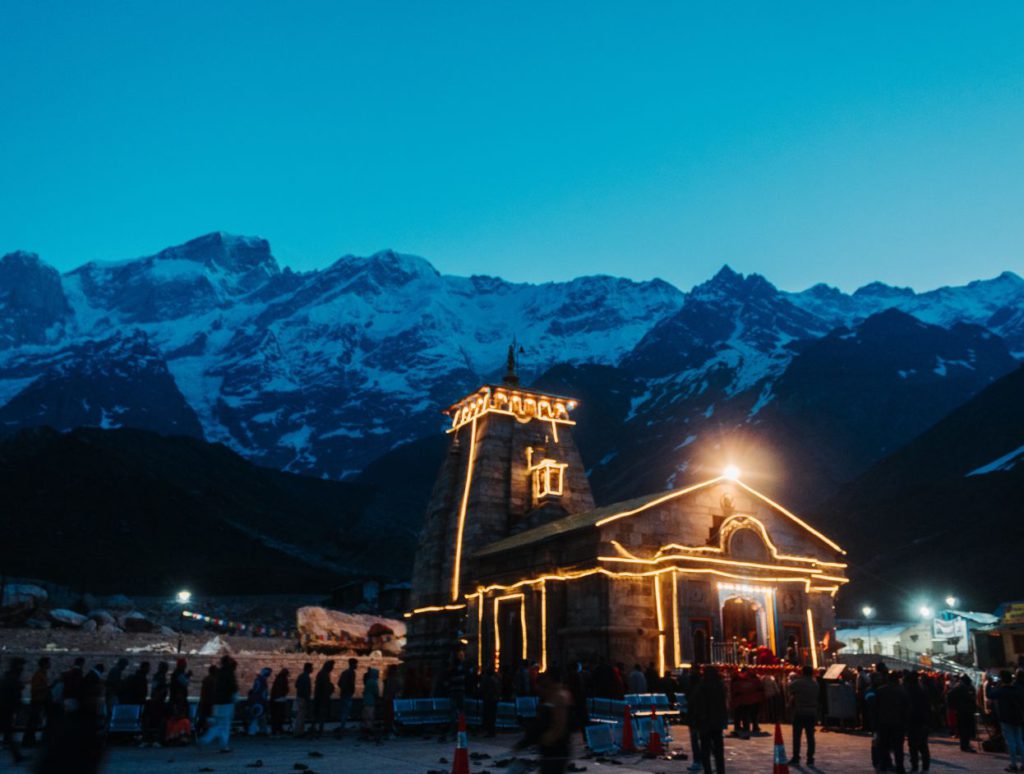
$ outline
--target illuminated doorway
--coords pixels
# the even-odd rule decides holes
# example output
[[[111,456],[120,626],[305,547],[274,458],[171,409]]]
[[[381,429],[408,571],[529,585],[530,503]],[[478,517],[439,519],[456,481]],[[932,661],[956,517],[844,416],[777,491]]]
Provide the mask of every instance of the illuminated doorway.
[[[525,598],[522,593],[496,598],[494,603],[495,665],[496,669],[506,665],[518,666],[521,660],[527,658],[527,639],[525,605]]]
[[[719,583],[718,590],[721,618],[722,639],[724,643],[738,642],[745,638],[750,647],[767,646],[772,652],[776,652],[774,616],[774,589],[767,587],[758,587],[741,584]]]

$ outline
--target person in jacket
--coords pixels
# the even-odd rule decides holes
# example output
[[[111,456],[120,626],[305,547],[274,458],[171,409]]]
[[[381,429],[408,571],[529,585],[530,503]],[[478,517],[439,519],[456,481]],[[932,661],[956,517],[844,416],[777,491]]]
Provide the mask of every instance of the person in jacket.
[[[149,678],[150,666],[149,662],[141,662],[134,673],[122,682],[119,697],[119,703],[123,704],[143,706],[146,702],[149,692]]]
[[[37,668],[30,679],[30,701],[28,726],[22,740],[23,746],[32,748],[36,743],[36,732],[42,727],[48,716],[51,702],[51,687],[49,681],[49,671],[51,663],[49,657],[41,657],[37,663]]]
[[[151,681],[150,692],[150,697],[145,707],[144,716],[145,737],[152,746],[159,747],[163,743],[167,706],[167,702],[169,695],[169,663],[161,660],[158,664],[157,670]]]
[[[119,702],[125,670],[129,664],[128,659],[122,657],[118,659],[114,666],[109,672],[106,679],[106,714],[108,718],[112,715],[113,707]]]
[[[306,736],[306,723],[312,718],[312,681],[313,663],[305,662],[302,673],[295,680],[296,704],[296,715],[293,732],[295,737],[302,738]]]
[[[906,692],[900,683],[896,672],[887,674],[885,679],[875,692],[875,718],[877,725],[879,740],[879,750],[883,764],[882,771],[887,771],[890,760],[896,772],[905,772],[903,743],[910,718],[910,702]]]
[[[689,729],[692,761],[689,767],[690,772],[703,770],[699,725],[697,725],[694,710],[695,695],[701,679],[700,671],[695,668],[689,671],[685,685],[685,693],[687,704],[687,725]]]
[[[218,668],[217,664],[211,664],[208,668],[208,673],[200,683],[200,695],[197,710],[197,732],[204,732],[208,729],[214,703]]]
[[[539,680],[540,703],[536,721],[524,737],[514,746],[517,750],[533,745],[538,747],[540,754],[540,774],[563,774],[567,769],[571,753],[571,741],[570,710],[572,698],[562,684],[560,669],[552,666]]]
[[[15,732],[15,716],[22,703],[23,682],[22,677],[25,663],[24,659],[16,657],[10,660],[3,676],[0,680],[0,730],[3,736],[3,743],[10,751],[15,765],[20,764],[24,759]]]
[[[639,664],[635,664],[633,668],[627,675],[627,693],[634,694],[640,694],[647,693],[648,689],[647,679],[644,672]]]
[[[811,666],[803,666],[800,675],[791,681],[789,688],[789,700],[792,710],[792,744],[793,756],[788,765],[799,767],[802,737],[806,735],[807,745],[806,765],[811,768],[814,764],[815,748],[815,728],[817,720],[818,698],[819,688]]]
[[[364,674],[362,721],[362,727],[364,735],[380,741],[380,737],[375,728],[375,721],[377,706],[380,697],[379,670],[369,665]]]
[[[1010,758],[1010,766],[1005,770],[1014,772],[1024,770],[1024,734],[1021,729],[1024,725],[1024,672],[1018,671],[1015,678],[1009,671],[1005,670],[1000,673],[1000,681],[991,693],[994,713],[1000,725]]]
[[[82,682],[84,678],[84,658],[78,656],[74,661],[72,667],[63,674],[61,679],[64,710],[69,713],[78,710],[81,694]]]
[[[272,683],[270,693],[271,734],[275,736],[283,735],[287,709],[288,695],[290,690],[289,677],[289,672],[288,668],[281,668]]]
[[[313,735],[318,739],[323,733],[325,724],[329,718],[330,708],[330,699],[334,689],[331,675],[334,665],[334,660],[326,660],[317,674],[314,685],[314,714]]]
[[[976,752],[971,743],[975,735],[976,727],[977,700],[974,687],[969,675],[961,675],[959,682],[948,692],[947,701],[950,709],[955,716],[956,730],[962,751],[972,753]]]
[[[711,774],[711,759],[714,758],[716,774],[725,774],[723,730],[728,720],[725,685],[716,667],[707,666],[694,693],[691,710],[694,724],[699,729],[703,771],[707,774]]]
[[[84,676],[82,682],[81,701],[83,706],[88,706],[90,713],[94,713],[100,721],[105,721],[106,717],[105,682],[105,665],[101,663],[94,665]]]
[[[220,741],[220,751],[225,753],[230,752],[230,735],[235,703],[238,693],[238,685],[236,673],[237,663],[229,655],[223,655],[217,671],[209,729],[199,740],[201,744],[209,744],[216,740]]]
[[[931,699],[922,684],[918,672],[910,672],[906,677],[904,686],[910,703],[909,722],[907,733],[907,737],[911,767],[911,771],[930,771],[930,752],[928,740],[931,717]]]
[[[465,703],[467,667],[465,661],[465,651],[460,647],[455,652],[450,666],[446,675],[447,691],[451,708],[451,719],[446,730],[442,731],[439,741],[445,741],[447,733],[453,734],[457,731],[458,717],[464,710]]]
[[[763,688],[758,676],[743,666],[733,677],[730,688],[730,695],[734,718],[734,725],[733,736],[737,736],[743,739],[749,739],[756,723],[757,712],[760,704],[764,697]]]
[[[354,658],[349,658],[347,668],[341,674],[338,681],[340,704],[340,718],[338,730],[338,736],[344,736],[347,722],[351,714],[353,700],[356,688],[356,680],[358,660]]]
[[[484,670],[480,686],[480,690],[482,705],[482,729],[487,737],[492,738],[496,735],[496,725],[497,707],[500,695],[500,683],[493,664],[488,664]]]
[[[267,734],[267,720],[269,713],[270,698],[269,693],[269,681],[272,671],[269,667],[263,667],[255,678],[252,686],[247,696],[247,711],[249,719],[247,734],[251,736]]]

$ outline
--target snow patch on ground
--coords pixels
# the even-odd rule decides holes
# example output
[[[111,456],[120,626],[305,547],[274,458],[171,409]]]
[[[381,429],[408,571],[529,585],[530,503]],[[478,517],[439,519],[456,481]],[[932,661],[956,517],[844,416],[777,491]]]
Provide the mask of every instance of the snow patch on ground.
[[[1024,458],[1024,444],[1018,448],[999,458],[985,465],[968,472],[965,477],[980,475],[984,475],[999,471],[1007,471],[1011,469]]]

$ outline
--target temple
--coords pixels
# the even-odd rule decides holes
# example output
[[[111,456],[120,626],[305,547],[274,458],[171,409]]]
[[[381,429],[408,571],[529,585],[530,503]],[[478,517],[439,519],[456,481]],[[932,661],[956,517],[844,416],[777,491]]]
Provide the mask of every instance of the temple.
[[[508,376],[503,385],[487,385],[448,408],[451,441],[430,499],[414,569],[406,662],[432,675],[461,643],[477,666],[534,660],[542,667],[583,657],[656,664],[662,673],[684,664],[735,660],[739,642],[780,654],[794,646],[816,661],[818,641],[834,626],[834,597],[846,579],[842,548],[803,520],[732,474],[681,488],[596,508],[573,434],[574,399],[519,388]]]

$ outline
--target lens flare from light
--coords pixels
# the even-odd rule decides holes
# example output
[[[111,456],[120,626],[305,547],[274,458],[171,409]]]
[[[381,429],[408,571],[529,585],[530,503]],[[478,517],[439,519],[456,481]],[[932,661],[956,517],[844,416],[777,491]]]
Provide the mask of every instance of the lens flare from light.
[[[734,481],[740,479],[740,470],[736,465],[730,464],[723,469],[722,474],[724,478]]]

